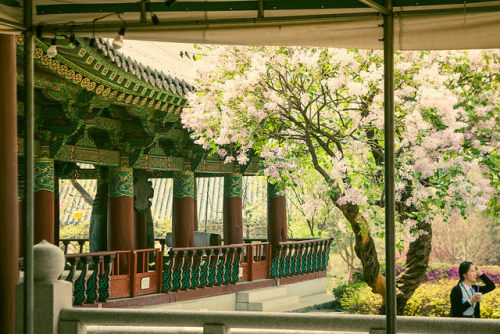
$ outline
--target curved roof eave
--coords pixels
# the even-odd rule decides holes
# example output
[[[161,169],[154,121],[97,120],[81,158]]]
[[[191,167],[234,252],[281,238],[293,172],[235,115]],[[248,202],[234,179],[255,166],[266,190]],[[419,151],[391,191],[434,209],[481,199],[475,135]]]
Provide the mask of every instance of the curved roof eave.
[[[56,57],[50,58],[45,54],[51,43],[45,39],[35,39],[35,62],[39,68],[83,89],[96,94],[97,99],[110,103],[130,107],[131,113],[141,118],[154,119],[162,118],[169,115],[179,115],[186,102],[184,96],[187,92],[192,91],[193,87],[182,80],[176,79],[151,69],[113,49],[109,44],[102,40],[98,39],[95,47],[90,47],[87,39],[78,39],[79,46],[71,45],[65,37],[59,37],[56,42],[58,50]],[[24,42],[21,35],[16,39],[19,56],[22,55]]]

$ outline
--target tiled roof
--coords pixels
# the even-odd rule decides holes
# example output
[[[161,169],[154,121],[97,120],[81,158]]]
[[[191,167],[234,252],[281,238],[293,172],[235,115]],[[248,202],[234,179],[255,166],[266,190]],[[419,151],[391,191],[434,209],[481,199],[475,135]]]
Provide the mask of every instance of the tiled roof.
[[[119,51],[113,48],[109,40],[97,38],[95,48],[99,52],[113,64],[124,71],[133,75],[139,79],[159,88],[170,92],[181,97],[195,88],[183,79],[191,80],[191,68],[194,61],[190,51],[184,49],[194,50],[193,46],[188,44],[143,42],[141,41],[126,41],[123,48]]]

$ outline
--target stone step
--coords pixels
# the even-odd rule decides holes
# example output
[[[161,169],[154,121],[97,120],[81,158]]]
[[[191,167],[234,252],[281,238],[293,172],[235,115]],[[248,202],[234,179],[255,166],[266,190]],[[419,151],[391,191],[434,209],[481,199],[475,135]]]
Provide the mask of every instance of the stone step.
[[[300,306],[299,299],[301,299],[297,296],[288,296],[290,297],[273,298],[264,299],[254,302],[248,302],[248,311],[265,311],[270,312],[268,311],[274,312],[294,310]]]
[[[327,307],[331,307],[336,298],[333,294],[323,293],[319,294],[304,296],[299,298],[299,306],[292,310],[302,312],[307,312],[315,309],[319,309]]]
[[[241,292],[237,292],[236,297],[236,303],[246,303],[258,301],[263,299],[287,297],[287,288],[285,285],[280,287],[274,287],[245,291]]]

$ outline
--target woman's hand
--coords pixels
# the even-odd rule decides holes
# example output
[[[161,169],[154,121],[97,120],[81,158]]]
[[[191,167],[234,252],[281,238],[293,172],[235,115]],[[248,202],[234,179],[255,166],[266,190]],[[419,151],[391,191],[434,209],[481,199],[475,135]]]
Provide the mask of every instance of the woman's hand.
[[[480,278],[478,277],[482,275],[482,271],[480,270],[478,266],[475,266],[476,277],[478,278]]]
[[[472,298],[470,298],[469,302],[472,306],[473,303],[477,303],[481,301],[481,297],[480,296],[475,294]]]

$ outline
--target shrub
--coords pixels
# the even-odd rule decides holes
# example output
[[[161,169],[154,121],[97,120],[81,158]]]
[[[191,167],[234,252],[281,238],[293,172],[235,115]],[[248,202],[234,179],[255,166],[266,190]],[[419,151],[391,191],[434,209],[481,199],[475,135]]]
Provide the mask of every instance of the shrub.
[[[500,286],[498,283],[496,289],[483,296],[481,303],[481,317],[484,318],[496,319],[500,319]]]
[[[456,283],[456,281],[452,280],[443,279],[433,283],[425,283],[418,287],[411,298],[408,301],[405,308],[404,315],[413,316],[421,316],[444,317],[450,315],[450,292],[452,288]]]
[[[450,313],[450,293],[453,286],[457,283],[455,280],[442,279],[437,281],[424,283],[419,286],[407,303],[405,308],[404,315],[415,316],[448,317]],[[374,294],[366,284],[361,284],[357,283],[339,287],[333,291],[344,291],[338,300],[343,310],[350,313],[365,314],[377,314],[381,305],[382,300],[381,296]],[[489,293],[483,296],[481,304],[481,318],[500,319],[500,285],[497,284],[496,289]]]
[[[372,292],[370,287],[365,284],[359,284],[355,285],[345,286],[342,296],[339,300],[341,306],[343,310],[350,313],[363,314],[378,314],[382,303],[382,297]]]
[[[422,284],[415,292],[408,302],[405,308],[405,315],[414,316],[424,316],[445,317],[450,315],[450,302],[449,295],[452,288],[457,282],[453,280],[448,280],[444,279],[437,282]],[[497,285],[496,289],[483,296],[481,303],[481,317],[483,318],[500,319],[500,285]]]
[[[342,284],[333,289],[333,293],[338,301],[339,300],[343,297],[343,296],[347,288],[356,289],[361,288],[359,287],[367,286],[366,283],[362,282],[354,282],[356,283],[346,284]]]

